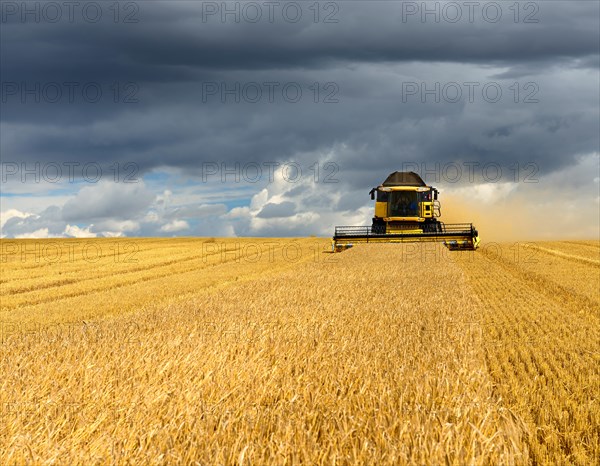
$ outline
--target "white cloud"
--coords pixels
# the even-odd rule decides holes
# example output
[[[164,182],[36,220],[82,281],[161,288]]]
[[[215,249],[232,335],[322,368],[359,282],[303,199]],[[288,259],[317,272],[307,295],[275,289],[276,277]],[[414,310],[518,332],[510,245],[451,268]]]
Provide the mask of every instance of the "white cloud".
[[[236,207],[234,208],[233,208],[228,212],[225,215],[221,216],[225,219],[229,219],[233,220],[238,219],[243,219],[250,218],[252,214],[251,213],[251,209],[248,207]]]
[[[159,215],[156,211],[150,210],[145,216],[143,220],[144,222],[149,223],[158,223],[160,219]]]
[[[358,189],[350,189],[347,184],[318,182],[308,175],[294,183],[287,181],[276,172],[274,181],[266,186],[255,186],[254,195],[246,200],[247,205],[228,207],[224,204],[206,202],[201,195],[194,194],[189,184],[180,189],[174,181],[168,190],[157,184],[150,190],[142,182],[131,188],[114,185],[87,187],[72,196],[64,207],[52,206],[36,215],[16,208],[1,213],[2,235],[11,237],[100,236],[167,236],[179,234],[199,236],[285,236],[332,235],[335,225],[370,225],[373,212],[373,203],[366,192],[373,186],[362,186]],[[600,200],[598,189],[599,155],[589,154],[567,169],[541,177],[537,183],[492,183],[464,185],[438,184],[442,206],[442,221],[449,223],[460,222],[474,222],[485,240],[528,239],[535,237],[592,237],[598,234],[598,204]],[[66,219],[75,212],[83,213],[80,218]],[[584,208],[585,202],[595,207],[591,210]],[[374,185],[384,179],[387,173],[383,173]],[[68,215],[64,212],[67,207],[73,208]],[[134,198],[139,194],[141,201]]]
[[[33,215],[34,214],[18,211],[20,210],[14,209],[10,209],[4,212],[0,212],[0,231],[7,221],[12,218],[19,218],[23,219]]]
[[[173,220],[173,221],[166,224],[161,227],[160,230],[164,232],[171,233],[180,231],[185,230],[190,228],[189,224],[186,221],[182,220]]]
[[[341,183],[325,183],[322,178],[315,180],[313,174],[304,176],[294,182],[285,179],[280,171],[276,171],[273,182],[259,191],[251,198],[249,206],[233,208],[221,217],[222,221],[231,221],[237,236],[300,236],[317,235],[328,236],[333,234],[333,230],[336,225],[362,225],[370,222],[373,208],[368,197],[366,188],[356,191],[341,192]],[[340,207],[341,202],[349,203],[347,207]]]
[[[106,181],[102,181],[95,185],[83,187],[77,194],[64,205],[62,215],[64,220],[71,221],[93,220],[107,218],[129,219],[144,213],[152,203],[154,196],[145,186],[143,182],[135,183],[117,183]]]
[[[90,226],[95,232],[98,232],[103,234],[108,233],[112,236],[127,233],[133,233],[139,230],[140,225],[137,221],[131,220],[124,220],[114,219],[110,218],[99,222]]]
[[[261,210],[264,205],[268,202],[269,196],[269,191],[265,188],[258,193],[253,196],[250,203],[250,209],[256,211]],[[271,189],[278,189],[274,185]]]
[[[64,235],[68,237],[81,238],[90,238],[97,237],[97,234],[90,231],[90,228],[94,226],[92,225],[86,228],[81,228],[76,225],[70,225],[68,224],[65,229]]]

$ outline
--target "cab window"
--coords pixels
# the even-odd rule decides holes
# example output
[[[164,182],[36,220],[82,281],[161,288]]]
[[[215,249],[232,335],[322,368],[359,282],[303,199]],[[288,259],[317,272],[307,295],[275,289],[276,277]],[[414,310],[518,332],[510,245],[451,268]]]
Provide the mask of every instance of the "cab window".
[[[389,208],[388,212],[390,217],[415,217],[419,216],[418,207],[418,193],[415,191],[393,191],[390,196]]]
[[[376,201],[379,202],[388,202],[389,196],[389,192],[378,190],[377,191],[377,197]]]

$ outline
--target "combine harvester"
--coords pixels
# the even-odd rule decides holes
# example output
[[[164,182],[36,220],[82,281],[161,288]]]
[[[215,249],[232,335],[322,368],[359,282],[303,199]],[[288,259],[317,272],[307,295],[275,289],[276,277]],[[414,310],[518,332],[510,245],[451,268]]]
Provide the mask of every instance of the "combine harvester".
[[[332,242],[333,252],[339,252],[351,247],[356,243],[372,243],[441,242],[451,250],[475,250],[479,245],[479,235],[473,224],[445,224],[436,219],[441,216],[437,189],[426,185],[419,175],[413,172],[394,172],[379,186],[370,191],[371,199],[376,201],[372,226],[336,226]]]

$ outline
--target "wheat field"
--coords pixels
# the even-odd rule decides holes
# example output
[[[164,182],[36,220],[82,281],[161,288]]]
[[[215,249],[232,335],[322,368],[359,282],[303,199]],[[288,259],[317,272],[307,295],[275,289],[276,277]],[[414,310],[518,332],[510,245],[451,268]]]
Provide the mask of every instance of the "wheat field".
[[[582,241],[488,244],[476,252],[450,252],[438,245],[363,244],[339,254],[328,254],[329,240],[320,238],[288,239],[152,239],[118,238],[65,240],[1,240],[0,338],[0,465],[43,464],[227,465],[288,464],[593,465],[600,464],[600,241]]]

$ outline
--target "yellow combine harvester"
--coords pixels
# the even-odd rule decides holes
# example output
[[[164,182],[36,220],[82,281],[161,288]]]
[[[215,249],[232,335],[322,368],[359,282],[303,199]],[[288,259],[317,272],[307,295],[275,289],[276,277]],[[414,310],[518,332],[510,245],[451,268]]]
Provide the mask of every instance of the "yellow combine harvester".
[[[475,250],[479,244],[478,232],[472,224],[444,224],[436,218],[441,216],[437,189],[426,185],[419,175],[413,172],[394,172],[379,186],[370,191],[371,199],[375,200],[375,214],[373,218],[372,226],[336,226],[333,241],[333,251],[338,252],[350,247],[355,243],[398,242],[441,242],[451,250]]]

